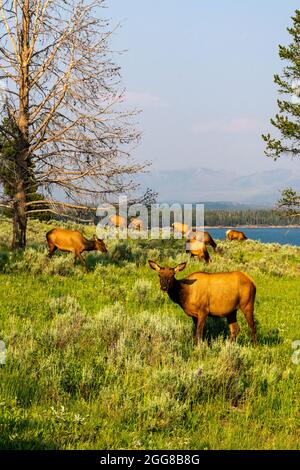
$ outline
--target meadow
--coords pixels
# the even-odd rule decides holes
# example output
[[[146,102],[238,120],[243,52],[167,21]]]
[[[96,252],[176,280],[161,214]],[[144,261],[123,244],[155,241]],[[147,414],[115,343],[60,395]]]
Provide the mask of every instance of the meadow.
[[[292,362],[292,342],[300,339],[300,248],[248,241],[244,243],[219,241],[223,253],[211,254],[212,262],[208,265],[190,259],[185,253],[183,240],[108,240],[108,254],[96,253],[86,254],[89,271],[85,271],[80,264],[73,266],[73,255],[58,253],[49,261],[44,233],[59,223],[30,221],[28,232],[28,248],[23,252],[11,252],[9,248],[11,237],[11,222],[3,217],[0,222],[0,339],[6,344],[6,364],[0,365],[0,449],[300,449],[300,366]],[[242,270],[251,275],[257,286],[257,295],[255,316],[258,328],[258,345],[253,347],[248,327],[240,311],[238,315],[241,331],[236,344],[229,343],[227,321],[209,318],[206,325],[204,343],[194,346],[192,320],[160,290],[158,276],[148,266],[147,259],[153,259],[164,265],[173,265],[188,260],[187,268],[176,277],[181,278],[194,271],[212,272]],[[89,237],[95,232],[93,227],[77,226]],[[74,224],[59,224],[72,228]]]

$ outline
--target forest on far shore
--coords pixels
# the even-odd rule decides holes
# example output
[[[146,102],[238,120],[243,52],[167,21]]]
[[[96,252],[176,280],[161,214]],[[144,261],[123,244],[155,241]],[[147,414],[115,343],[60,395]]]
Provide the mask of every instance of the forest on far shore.
[[[205,226],[226,226],[249,225],[275,226],[300,225],[300,217],[292,217],[275,210],[269,209],[248,210],[205,210]]]

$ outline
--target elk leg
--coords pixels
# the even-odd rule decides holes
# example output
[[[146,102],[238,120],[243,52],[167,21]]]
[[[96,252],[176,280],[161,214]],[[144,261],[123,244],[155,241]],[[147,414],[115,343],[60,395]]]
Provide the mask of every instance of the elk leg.
[[[254,305],[250,303],[245,306],[241,307],[240,307],[242,311],[251,330],[252,334],[253,343],[256,344],[257,340],[256,333],[256,326],[254,320]]]
[[[81,262],[82,264],[86,264],[84,262],[84,260],[80,253],[76,251],[73,251],[74,257],[74,268],[76,265],[77,257]]]
[[[236,339],[236,338],[240,331],[240,328],[237,322],[237,310],[235,310],[227,316],[227,320],[229,325],[230,333],[230,341],[234,342]]]
[[[192,318],[194,326],[193,331],[195,337],[197,325],[198,321],[198,317],[193,316]]]
[[[56,250],[57,248],[55,245],[49,244],[49,251],[48,256],[51,258]]]
[[[199,343],[199,340],[203,340],[203,331],[205,323],[207,316],[207,314],[198,315],[196,328],[195,335],[195,339],[196,343]]]
[[[82,253],[77,253],[77,256],[80,260],[83,265],[83,266],[87,267],[86,262],[82,255],[80,254]]]
[[[199,340],[199,339],[203,340],[203,331],[205,323],[207,317],[209,312],[200,312],[195,309],[186,309],[185,312],[188,316],[192,317],[192,318],[194,325],[194,339],[196,344],[198,344]]]

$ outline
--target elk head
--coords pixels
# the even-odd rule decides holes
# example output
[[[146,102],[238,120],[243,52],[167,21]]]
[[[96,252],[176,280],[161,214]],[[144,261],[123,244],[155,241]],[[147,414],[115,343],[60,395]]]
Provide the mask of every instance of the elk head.
[[[169,291],[172,287],[174,285],[175,275],[178,272],[183,270],[186,266],[186,262],[182,263],[178,265],[174,268],[168,267],[162,267],[158,265],[155,261],[149,260],[148,259],[149,266],[159,274],[161,290],[165,292]]]
[[[107,253],[108,251],[106,246],[103,240],[99,239],[95,236],[94,235],[95,249],[95,250],[100,251],[104,253]]]

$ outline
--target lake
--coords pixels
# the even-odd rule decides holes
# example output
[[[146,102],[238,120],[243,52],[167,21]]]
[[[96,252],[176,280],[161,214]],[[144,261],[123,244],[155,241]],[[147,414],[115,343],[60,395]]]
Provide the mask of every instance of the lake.
[[[283,228],[273,228],[270,227],[266,228],[237,228],[237,230],[243,231],[248,238],[251,239],[260,241],[264,243],[274,243],[294,245],[300,246],[300,227],[294,228],[285,227]],[[225,234],[228,228],[210,228],[206,230],[208,230],[212,237],[217,239],[224,240],[225,238]]]

